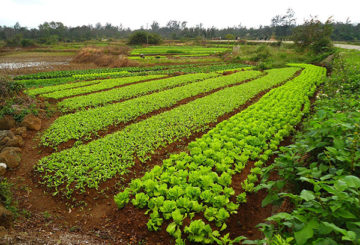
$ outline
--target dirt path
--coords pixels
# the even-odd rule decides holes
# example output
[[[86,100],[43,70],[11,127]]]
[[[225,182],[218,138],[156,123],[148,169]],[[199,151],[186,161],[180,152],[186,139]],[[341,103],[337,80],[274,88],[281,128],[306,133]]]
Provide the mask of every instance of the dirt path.
[[[334,44],[335,47],[346,49],[359,50],[360,50],[360,46],[356,45],[344,44]]]

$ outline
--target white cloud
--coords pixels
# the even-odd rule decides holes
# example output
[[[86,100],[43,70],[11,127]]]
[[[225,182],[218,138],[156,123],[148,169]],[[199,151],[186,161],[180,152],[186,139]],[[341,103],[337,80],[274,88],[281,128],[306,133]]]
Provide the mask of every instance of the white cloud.
[[[160,25],[164,25],[170,20],[188,21],[190,27],[203,22],[205,27],[213,26],[220,27],[235,26],[239,24],[250,27],[256,27],[260,25],[269,25],[271,18],[277,14],[284,14],[287,8],[293,8],[299,23],[311,15],[317,15],[321,20],[325,20],[332,15],[335,20],[344,21],[349,17],[352,22],[360,22],[360,16],[358,12],[360,5],[357,0],[344,0],[340,2],[332,0],[306,0],[300,1],[296,0],[263,0],[251,1],[229,0],[184,0],[180,1],[160,0],[151,1],[147,0],[124,1],[118,0],[61,0],[1,0],[1,8],[0,25],[13,25],[18,21],[22,26],[35,27],[46,21],[58,21],[62,22],[66,25],[72,26],[92,24],[99,22],[103,24],[109,22],[115,25],[122,23],[124,27],[138,28],[142,25],[145,27],[151,24],[153,20],[159,21]]]

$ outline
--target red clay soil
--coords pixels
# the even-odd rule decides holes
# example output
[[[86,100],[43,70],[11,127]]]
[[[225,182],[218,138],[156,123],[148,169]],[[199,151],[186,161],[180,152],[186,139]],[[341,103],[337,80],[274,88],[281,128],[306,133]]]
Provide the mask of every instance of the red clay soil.
[[[36,132],[29,132],[25,142],[25,146],[22,153],[22,163],[18,169],[7,172],[6,176],[13,185],[14,198],[19,209],[29,216],[27,219],[24,215],[15,222],[13,227],[3,239],[0,236],[0,243],[11,244],[84,244],[138,244],[142,242],[149,244],[174,244],[174,240],[166,231],[166,223],[159,232],[149,232],[146,226],[148,219],[143,210],[127,205],[123,210],[118,210],[113,200],[114,195],[133,178],[140,177],[153,166],[158,165],[172,153],[185,151],[188,143],[206,133],[218,123],[225,120],[238,113],[257,101],[268,91],[264,91],[239,108],[218,118],[216,123],[209,124],[207,130],[193,134],[190,138],[185,138],[157,151],[148,162],[140,164],[138,160],[129,173],[123,176],[118,176],[102,184],[98,192],[89,189],[85,194],[73,196],[77,199],[76,205],[70,200],[66,200],[60,197],[51,195],[52,190],[46,190],[42,185],[38,183],[39,177],[34,174],[33,167],[37,161],[49,153],[45,151],[41,152],[37,146]],[[259,238],[260,234],[254,226],[259,223],[263,222],[265,218],[271,215],[272,207],[261,208],[261,202],[267,193],[260,192],[249,195],[248,202],[240,207],[239,213],[229,219],[226,232],[230,231],[234,235],[245,235],[252,239]],[[235,190],[239,192],[240,184],[246,177],[245,173],[250,171],[250,165],[245,168],[243,175],[233,177],[233,185]],[[56,117],[43,122],[43,129],[47,129]]]

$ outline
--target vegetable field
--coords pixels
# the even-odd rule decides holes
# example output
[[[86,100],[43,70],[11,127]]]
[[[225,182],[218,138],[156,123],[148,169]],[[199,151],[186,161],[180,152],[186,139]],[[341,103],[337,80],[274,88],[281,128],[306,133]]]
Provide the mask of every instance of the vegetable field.
[[[210,64],[142,67],[50,72],[19,76],[14,79],[26,86],[25,93],[37,100],[49,101],[57,111],[35,137],[37,155],[33,164],[32,177],[39,189],[61,203],[68,203],[68,215],[80,206],[81,211],[102,210],[112,214],[103,214],[111,224],[120,224],[116,229],[127,232],[142,232],[145,240],[152,234],[161,234],[159,239],[168,239],[167,244],[231,244],[242,241],[249,234],[233,233],[232,217],[245,211],[244,207],[254,194],[256,186],[263,177],[263,168],[269,164],[284,140],[294,132],[296,127],[310,111],[310,99],[326,76],[326,68],[308,64],[289,64],[283,68],[256,70],[252,67],[240,64]],[[183,47],[178,50],[163,46],[134,49],[131,54],[161,54],[208,55],[226,50],[225,48]],[[135,224],[130,223],[133,214]]]

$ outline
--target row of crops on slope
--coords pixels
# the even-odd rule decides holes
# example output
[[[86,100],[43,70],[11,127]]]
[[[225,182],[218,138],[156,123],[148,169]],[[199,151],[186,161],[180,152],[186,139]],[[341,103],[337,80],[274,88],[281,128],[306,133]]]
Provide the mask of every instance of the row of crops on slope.
[[[66,83],[79,81],[99,79],[119,78],[124,77],[133,76],[148,75],[167,74],[180,73],[178,72],[190,73],[211,72],[239,68],[243,68],[248,66],[241,64],[225,64],[217,63],[215,64],[190,64],[182,65],[164,66],[142,67],[133,67],[121,68],[124,70],[120,71],[116,70],[112,71],[96,72],[99,70],[87,70],[86,73],[70,75],[70,76],[50,78],[40,79],[38,77],[39,75],[35,74],[35,78],[26,79],[17,81],[22,84],[27,88],[43,86],[49,86]],[[56,72],[52,72],[56,77]],[[26,76],[32,76],[31,74]],[[47,76],[51,76],[50,74]]]
[[[207,244],[226,244],[231,242],[229,233],[221,237],[220,232],[226,233],[226,222],[231,214],[238,212],[240,203],[246,202],[246,192],[251,192],[262,173],[261,168],[284,138],[289,135],[295,125],[301,121],[303,115],[310,111],[310,102],[309,97],[313,95],[317,87],[324,79],[327,71],[323,68],[309,65],[301,65],[304,69],[300,75],[279,88],[274,89],[263,97],[259,101],[242,112],[221,123],[188,146],[189,153],[172,154],[169,159],[164,160],[162,166],[156,166],[141,178],[132,180],[128,188],[116,195],[114,199],[119,208],[123,208],[130,200],[133,205],[139,208],[146,209],[150,217],[147,226],[150,231],[158,231],[166,219],[171,222],[165,230],[176,239],[176,244],[185,244],[183,238],[189,241]],[[230,200],[235,194],[232,184],[232,176],[242,172],[249,160],[254,161],[255,166],[242,184],[243,192],[237,195],[236,202]],[[186,218],[191,222],[187,225],[183,223]],[[243,237],[238,237],[233,241],[239,241]],[[216,227],[213,231],[212,227]]]
[[[137,76],[118,79],[96,80],[76,82],[77,83],[69,83],[53,86],[48,86],[39,88],[31,89],[25,91],[27,94],[32,96],[41,94],[44,97],[60,99],[61,98],[85,93],[94,92],[100,90],[107,89],[118,86],[132,83],[137,82],[144,80],[156,79],[157,78],[166,77],[161,75],[153,75],[149,76]]]
[[[66,99],[58,103],[60,110],[64,112],[69,111],[78,110],[86,107],[104,105],[116,101],[127,99],[145,94],[179,86],[208,78],[219,76],[219,74],[215,73],[199,73],[195,74],[190,74],[167,78],[149,82],[147,83],[141,83],[119,88],[92,94]]]
[[[55,120],[51,126],[47,129],[41,139],[42,144],[54,146],[72,139],[80,139],[85,136],[90,136],[109,126],[127,122],[147,113],[163,108],[169,107],[184,99],[230,85],[238,83],[242,81],[260,76],[262,72],[256,71],[246,71],[232,74],[233,75],[212,78],[178,87],[149,95],[140,97],[120,103],[111,104],[101,107],[86,110],[62,116]],[[275,69],[269,73],[276,73]]]
[[[264,239],[256,244],[262,244],[266,241],[290,241],[296,245],[313,244],[360,244],[360,204],[359,200],[360,192],[360,88],[360,51],[342,51],[335,55],[332,65],[332,73],[317,95],[317,99],[313,108],[313,112],[303,125],[301,131],[297,132],[294,143],[281,149],[281,153],[270,166],[263,169],[264,173],[261,184],[256,189],[265,189],[268,194],[262,205],[282,203],[284,199],[294,204],[291,210],[275,214],[267,219],[263,224],[259,224],[264,235]],[[275,173],[282,178],[274,180],[270,177]],[[284,190],[282,186],[289,187]]]
[[[107,89],[110,89],[119,86],[133,83],[137,82],[150,80],[155,79],[162,78],[166,77],[163,75],[148,75],[144,76],[141,76],[129,77],[117,79],[111,79],[103,80],[98,83],[89,85],[90,86],[85,86],[69,89],[67,89],[59,91],[55,91],[50,93],[42,94],[43,97],[48,98],[60,99],[63,98],[78,95],[95,92]]]
[[[226,51],[230,49],[224,48],[211,48],[199,46],[148,46],[150,47],[140,48],[136,48],[132,50],[131,55],[150,54],[155,54],[153,55],[160,54],[190,54],[203,55],[207,55],[214,54]]]
[[[34,74],[23,75],[14,77],[14,80],[40,79],[58,78],[63,77],[71,77],[75,75],[81,75],[97,73],[103,73],[120,72],[124,71],[131,72],[138,72],[154,70],[160,70],[167,69],[170,67],[168,66],[153,66],[151,67],[132,67],[110,68],[91,69],[83,70],[78,70],[60,71],[42,72]],[[172,68],[181,68],[189,65],[173,65]]]
[[[55,190],[54,194],[60,192],[70,197],[75,190],[82,192],[88,187],[97,189],[100,183],[117,175],[122,175],[127,172],[129,167],[133,166],[136,158],[143,163],[151,159],[151,155],[158,149],[208,128],[210,123],[216,123],[219,117],[238,108],[259,93],[285,81],[295,74],[299,68],[278,69],[276,73],[271,73],[261,78],[237,86],[229,87],[204,97],[198,99],[147,119],[130,125],[121,130],[89,143],[55,153],[40,160],[36,166],[36,171],[41,173],[41,183]]]

